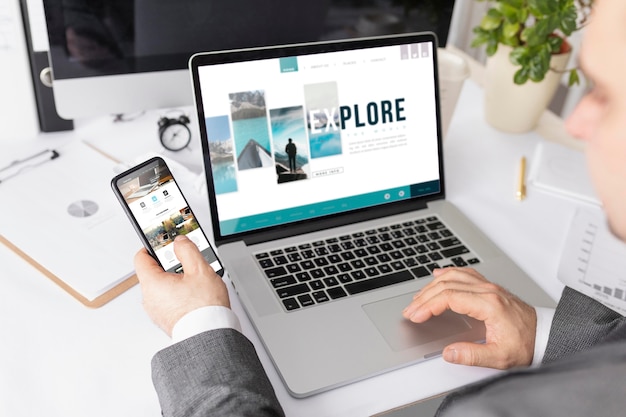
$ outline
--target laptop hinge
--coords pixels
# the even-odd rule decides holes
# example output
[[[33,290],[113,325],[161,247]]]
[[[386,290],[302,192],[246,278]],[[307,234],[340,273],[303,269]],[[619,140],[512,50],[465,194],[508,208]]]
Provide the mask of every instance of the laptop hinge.
[[[252,245],[289,237],[332,228],[393,215],[427,208],[427,200],[414,201],[408,202],[406,204],[398,204],[391,206],[370,208],[337,216],[337,215],[324,219],[317,218],[305,222],[286,225],[282,227],[260,233],[255,233],[251,235],[222,239],[217,244],[217,246],[227,243],[235,241],[243,240],[246,245]]]

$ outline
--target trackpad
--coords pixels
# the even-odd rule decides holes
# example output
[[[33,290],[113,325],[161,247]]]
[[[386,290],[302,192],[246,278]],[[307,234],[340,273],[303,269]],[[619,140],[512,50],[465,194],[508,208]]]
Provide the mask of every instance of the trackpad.
[[[361,306],[389,345],[395,351],[399,351],[445,338],[468,331],[472,327],[464,316],[448,311],[421,324],[411,322],[402,316],[402,311],[411,302],[414,292]]]

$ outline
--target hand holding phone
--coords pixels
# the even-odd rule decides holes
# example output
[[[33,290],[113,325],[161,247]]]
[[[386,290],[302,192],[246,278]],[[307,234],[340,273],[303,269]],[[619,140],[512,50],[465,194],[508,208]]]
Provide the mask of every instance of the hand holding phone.
[[[204,257],[217,274],[223,275],[223,268],[217,256],[183,195],[170,170],[163,159],[159,157],[154,157],[114,177],[111,182],[112,188],[148,252],[168,272],[182,273],[182,265],[175,255],[172,244],[177,235],[184,235],[194,242]]]

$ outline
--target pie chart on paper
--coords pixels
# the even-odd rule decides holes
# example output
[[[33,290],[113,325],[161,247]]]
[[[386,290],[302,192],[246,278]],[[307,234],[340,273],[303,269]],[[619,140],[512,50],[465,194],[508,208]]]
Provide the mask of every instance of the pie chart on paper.
[[[73,203],[68,206],[67,211],[71,216],[80,218],[84,218],[89,217],[93,215],[98,211],[99,207],[97,203],[93,201],[89,200],[80,200]]]

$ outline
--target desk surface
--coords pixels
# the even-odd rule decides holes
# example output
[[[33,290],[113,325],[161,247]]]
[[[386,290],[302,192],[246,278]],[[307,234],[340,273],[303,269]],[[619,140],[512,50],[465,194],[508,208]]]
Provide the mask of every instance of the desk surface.
[[[92,310],[85,308],[5,247],[0,244],[0,260],[3,270],[0,286],[0,331],[3,337],[0,349],[0,416],[158,416],[160,411],[150,374],[150,359],[155,352],[169,344],[169,340],[148,318],[142,309],[140,287],[134,287],[102,308]],[[535,144],[544,139],[536,133],[509,135],[496,131],[484,123],[482,112],[482,91],[475,81],[467,81],[464,87],[444,145],[448,197],[556,300],[563,286],[556,278],[558,259],[568,226],[577,206],[574,202],[530,189],[526,201],[518,202],[515,198],[516,177],[520,156],[531,157]],[[449,365],[439,358],[391,372],[305,399],[294,399],[287,394],[235,296],[232,307],[240,316],[245,334],[252,339],[288,416],[366,416],[389,410],[494,374],[495,370]],[[126,148],[116,136],[97,140],[110,154],[124,148],[117,157],[123,159],[140,151]],[[562,123],[552,115],[543,126],[544,134],[562,137]],[[202,223],[207,224],[208,209],[205,196],[198,196],[192,203]],[[87,136],[98,127],[77,127],[74,136]],[[56,134],[45,140],[64,141],[63,135]],[[70,260],[72,254],[59,253]],[[10,208],[0,207],[5,215]]]

